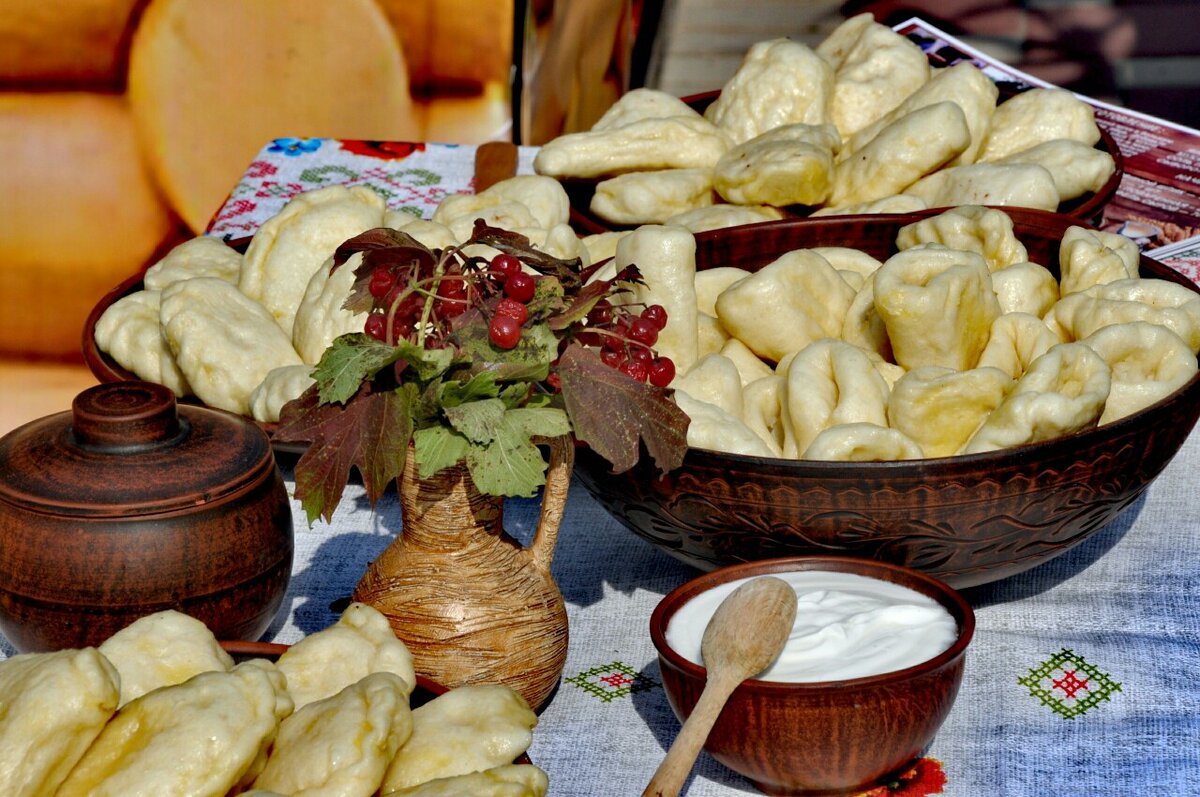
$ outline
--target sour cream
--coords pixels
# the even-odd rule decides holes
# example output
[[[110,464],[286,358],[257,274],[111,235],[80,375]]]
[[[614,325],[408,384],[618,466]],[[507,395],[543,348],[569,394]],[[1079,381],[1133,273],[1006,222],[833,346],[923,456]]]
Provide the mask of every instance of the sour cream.
[[[938,601],[909,588],[875,578],[829,571],[798,571],[772,574],[790,583],[799,598],[796,619],[785,648],[775,662],[755,678],[768,681],[802,683],[858,678],[899,670],[921,663],[948,649],[958,637],[957,622]],[[689,600],[671,617],[665,634],[668,645],[689,661],[702,665],[701,644],[704,631],[722,600],[750,578],[724,583]]]

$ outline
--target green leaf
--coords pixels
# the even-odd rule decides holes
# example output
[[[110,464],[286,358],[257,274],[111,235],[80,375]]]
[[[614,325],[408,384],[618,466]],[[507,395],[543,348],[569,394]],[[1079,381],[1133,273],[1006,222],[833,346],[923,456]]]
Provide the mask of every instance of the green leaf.
[[[453,350],[448,348],[425,349],[414,344],[407,340],[402,339],[397,343],[398,359],[404,359],[421,381],[428,381],[448,371],[454,363],[456,358]]]
[[[490,371],[497,382],[529,381],[540,381],[548,375],[550,363],[557,357],[558,339],[545,323],[525,326],[517,346],[509,350],[500,349],[492,344],[488,336],[487,324],[481,320],[455,328],[452,337],[464,355],[474,359],[477,371]]]
[[[400,351],[363,333],[352,333],[338,337],[324,353],[312,374],[320,389],[320,400],[327,403],[331,402],[344,403],[357,394],[362,384],[373,379],[380,370],[391,365],[400,358]]]
[[[571,433],[571,424],[566,412],[562,409],[549,407],[510,409],[504,416],[505,427],[532,437],[557,437]]]
[[[493,441],[500,430],[506,414],[505,404],[500,399],[484,399],[446,408],[445,414],[452,427],[473,443],[487,444]]]
[[[588,445],[612,464],[614,472],[622,472],[633,467],[640,455],[639,440],[644,442],[659,469],[666,472],[679,467],[687,450],[686,433],[690,419],[671,399],[668,391],[636,380],[617,370],[604,365],[594,351],[578,345],[569,345],[560,359],[557,371],[561,381],[563,403],[569,416],[576,438]]]
[[[415,431],[413,437],[415,454],[420,478],[429,478],[441,470],[454,465],[465,458],[470,445],[465,437],[443,426],[435,426]]]
[[[467,453],[466,461],[475,485],[485,494],[519,497],[532,497],[544,483],[547,465],[539,449],[529,438],[519,434],[505,435],[487,446],[471,445]]]
[[[353,467],[360,471],[370,504],[376,503],[393,480],[402,472],[412,431],[410,412],[413,391],[409,388],[370,393],[369,384],[347,404],[322,403],[315,385],[296,400],[285,405],[275,437],[280,442],[304,441],[312,443],[297,462],[295,469],[296,488],[295,495],[305,509],[310,525],[320,516],[329,521],[340,500]]]
[[[488,398],[497,398],[500,394],[500,390],[496,383],[495,374],[491,372],[482,372],[472,376],[466,383],[454,381],[448,382],[443,386],[440,396],[441,405],[447,408],[453,407],[467,402]]]

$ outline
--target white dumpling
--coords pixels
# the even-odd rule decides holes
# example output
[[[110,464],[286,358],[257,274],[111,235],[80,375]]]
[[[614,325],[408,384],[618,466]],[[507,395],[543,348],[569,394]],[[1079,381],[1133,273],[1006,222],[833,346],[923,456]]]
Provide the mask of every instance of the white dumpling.
[[[992,272],[992,285],[1003,313],[1012,313],[1023,312],[1039,317],[1043,317],[1059,299],[1059,284],[1053,273],[1041,265],[1027,261],[1012,264],[999,271]]]
[[[202,672],[223,672],[232,669],[234,662],[205,624],[201,621],[175,610],[164,610],[141,618],[112,635],[99,646],[99,650],[117,669],[120,679],[122,705],[154,689],[181,683]]]
[[[274,423],[279,421],[282,408],[289,402],[300,397],[307,389],[315,383],[312,366],[306,364],[282,366],[271,370],[265,376],[262,383],[251,392],[248,400],[250,416],[259,422]]]
[[[1054,346],[1065,341],[1037,316],[1021,312],[1008,312],[997,317],[992,326],[990,338],[979,358],[978,366],[995,368],[1004,372],[1014,379],[1020,378],[1032,362]]]
[[[1059,194],[1060,203],[1099,191],[1115,172],[1116,168],[1112,155],[1087,144],[1070,139],[1053,139],[998,159],[997,163],[1026,163],[1039,165],[1045,168],[1052,176]]]
[[[1112,387],[1099,423],[1110,423],[1147,407],[1173,393],[1193,378],[1197,371],[1197,357],[1180,337],[1164,326],[1138,321],[1101,328],[1081,341],[1102,356],[1112,370]]]
[[[772,373],[745,385],[743,389],[743,422],[769,446],[776,457],[783,457],[785,449],[795,450],[796,446],[788,441],[791,431],[786,421],[786,378],[778,374]]]
[[[1065,340],[1079,340],[1106,326],[1133,321],[1144,321],[1166,326],[1182,338],[1194,353],[1200,350],[1200,295],[1184,286],[1166,280],[1135,278],[1103,283],[1063,297],[1045,316],[1045,322]]]
[[[719,266],[712,268],[697,271],[695,278],[695,287],[697,299],[697,305],[700,312],[715,316],[717,299],[724,290],[741,279],[748,276],[751,272],[740,268],[728,266]]]
[[[102,313],[95,326],[94,334],[97,346],[119,365],[141,379],[166,386],[179,397],[190,395],[192,390],[185,376],[178,366],[165,338],[160,321],[160,308],[161,292],[141,290],[119,298]]]
[[[826,338],[817,341],[800,350],[790,363],[786,373],[787,385],[786,416],[795,450],[785,450],[785,456],[796,457],[802,455],[821,431],[835,425],[863,422],[886,427],[889,387],[866,352],[843,341]]]
[[[1059,252],[1060,280],[1060,292],[1062,296],[1085,290],[1093,286],[1118,280],[1135,278],[1139,276],[1140,252],[1135,242],[1124,236],[1078,226],[1072,226],[1066,230],[1061,239]]]
[[[737,366],[732,359],[721,353],[707,355],[694,363],[686,372],[676,377],[670,385],[674,390],[684,392],[694,399],[716,405],[733,416],[739,418],[742,414],[742,392],[743,382]]]
[[[319,267],[311,277],[295,314],[291,342],[304,363],[315,365],[337,337],[353,332],[362,332],[367,313],[347,310],[344,306],[356,281],[355,270],[362,262],[362,253],[355,253],[335,270],[332,257]]]
[[[995,161],[1047,141],[1059,139],[1072,139],[1091,147],[1100,140],[1100,131],[1096,124],[1092,107],[1067,90],[1055,88],[1034,88],[1018,94],[998,105],[992,116],[989,131],[978,157],[979,161]]]
[[[1021,163],[977,163],[943,169],[928,175],[904,189],[904,193],[917,197],[931,207],[963,205],[990,205],[1034,208],[1044,210],[1055,210],[1059,203],[1058,189],[1050,172],[1040,165]]]
[[[815,205],[825,202],[830,195],[833,185],[834,154],[841,143],[836,127],[828,125],[792,124],[775,128],[733,147],[718,161],[713,170],[713,188],[727,202],[743,205]]]
[[[597,184],[589,206],[592,213],[609,223],[622,225],[661,224],[673,217],[689,210],[711,206],[714,202],[712,169],[673,169],[669,170],[626,173],[604,180]]]
[[[921,459],[924,455],[919,445],[900,430],[870,423],[860,422],[832,426],[821,431],[803,453],[802,458],[809,460],[859,462],[873,462]]]
[[[687,434],[687,443],[689,447],[751,456],[772,457],[777,455],[773,448],[738,416],[730,414],[717,405],[695,399],[682,391],[675,391],[674,398],[679,407],[690,419]]]
[[[991,271],[995,272],[1015,263],[1027,261],[1028,255],[1026,248],[1014,234],[1012,218],[1002,211],[977,205],[964,205],[901,227],[897,234],[896,245],[902,250],[930,243],[937,243],[953,249],[977,252],[983,256]]]
[[[607,177],[629,172],[687,168],[711,168],[733,143],[728,134],[710,121],[694,115],[677,115],[671,117],[639,119],[618,127],[564,134],[553,139],[540,147],[534,159],[534,167],[538,174],[559,178],[588,178]]]
[[[143,287],[147,290],[160,291],[174,282],[195,277],[215,277],[235,284],[239,281],[243,255],[218,238],[210,236],[198,236],[175,246],[160,260],[148,268],[143,276]]]
[[[665,224],[684,227],[695,233],[712,230],[781,219],[784,215],[776,208],[763,205],[733,205],[720,203],[706,207],[696,208],[682,212],[667,219]]]
[[[614,263],[618,272],[630,265],[637,265],[644,282],[634,292],[635,300],[646,306],[659,304],[667,311],[667,323],[660,332],[655,347],[659,354],[672,359],[678,372],[686,372],[698,358],[698,346],[695,241],[693,234],[684,228],[668,226],[646,225],[635,230],[618,242]]]
[[[958,453],[992,411],[998,407],[1014,384],[1012,377],[999,369],[984,367],[961,371],[935,366],[926,366],[906,372],[893,386],[888,401],[888,414],[891,425],[916,443],[926,457],[952,456]]]
[[[249,415],[249,396],[273,368],[302,363],[289,338],[266,308],[243,294],[231,284],[217,278],[205,277],[174,283],[162,292],[160,304],[160,321],[169,349],[196,396],[209,406],[243,415]]]

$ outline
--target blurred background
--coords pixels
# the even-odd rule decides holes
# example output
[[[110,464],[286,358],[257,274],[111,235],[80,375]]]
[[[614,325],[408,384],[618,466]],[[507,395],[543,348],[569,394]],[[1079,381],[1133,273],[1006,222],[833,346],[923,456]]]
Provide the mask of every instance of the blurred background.
[[[0,5],[0,315],[0,434],[30,419],[68,408],[72,396],[95,382],[82,364],[79,337],[87,314],[103,294],[181,239],[200,232],[258,151],[273,138],[289,136],[433,141],[470,144],[496,139],[538,145],[563,132],[586,129],[626,90],[645,85],[680,96],[718,88],[733,74],[751,43],[784,35],[814,45],[849,15],[869,11],[888,25],[919,15],[989,53],[1058,85],[1194,127],[1200,125],[1200,51],[1194,3],[1147,0],[650,0],[337,0],[1,0]]]

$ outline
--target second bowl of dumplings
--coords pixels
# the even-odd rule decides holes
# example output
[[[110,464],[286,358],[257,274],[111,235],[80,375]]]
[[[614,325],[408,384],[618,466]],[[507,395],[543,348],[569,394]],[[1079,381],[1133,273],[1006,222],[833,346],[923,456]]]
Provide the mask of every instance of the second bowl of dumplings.
[[[960,588],[1002,579],[1060,555],[1105,526],[1136,500],[1175,455],[1200,416],[1200,293],[1186,277],[1140,253],[1132,241],[1083,226],[1073,217],[1042,211],[964,206],[949,211],[780,221],[694,235],[695,294],[664,297],[680,323],[695,300],[696,348],[672,352],[680,374],[671,385],[691,422],[683,467],[661,476],[646,456],[633,470],[617,475],[585,447],[578,452],[576,471],[591,494],[628,528],[670,554],[701,569],[780,556],[833,553],[889,561],[928,572]],[[653,258],[654,236],[681,234],[661,225],[631,232],[616,257]]]

